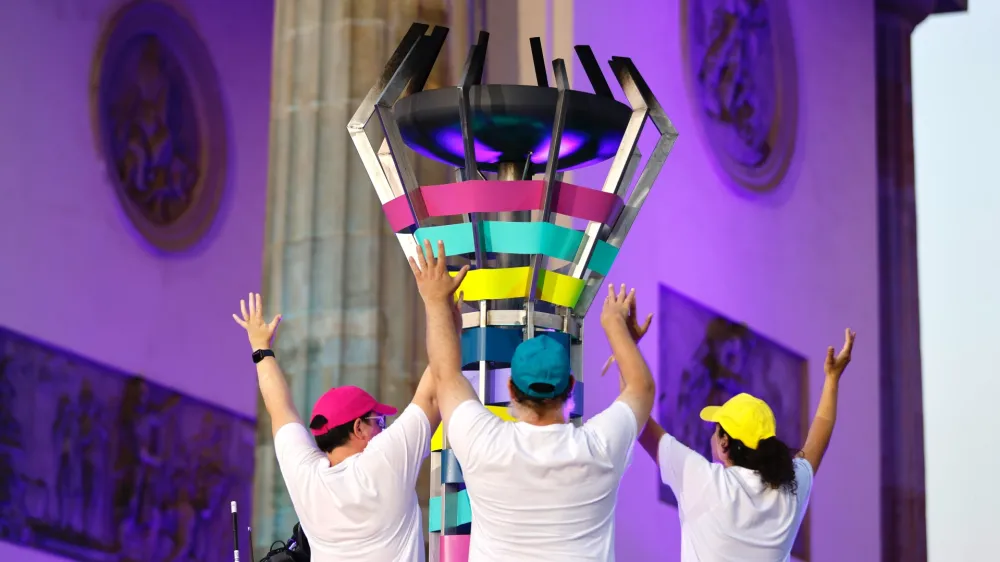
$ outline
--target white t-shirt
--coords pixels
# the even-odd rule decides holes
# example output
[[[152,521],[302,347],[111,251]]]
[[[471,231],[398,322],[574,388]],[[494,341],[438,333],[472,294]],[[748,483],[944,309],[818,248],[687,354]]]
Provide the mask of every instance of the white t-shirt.
[[[295,423],[282,426],[275,436],[275,447],[280,469],[297,515],[309,541],[313,562],[423,562],[425,558],[421,514],[415,491],[415,484],[423,459],[428,455],[431,430],[428,419],[420,407],[410,404],[389,427],[373,438],[363,452],[352,456],[332,468],[326,455],[318,449],[312,435],[303,425]]]
[[[671,487],[677,497],[681,527],[681,562],[783,562],[789,560],[791,549],[805,514],[813,482],[813,470],[808,461],[802,458],[793,460],[797,489],[794,494],[766,486],[756,472],[742,467],[727,467],[710,461],[666,433],[659,442],[658,457],[662,481]]]
[[[542,426],[502,421],[477,401],[471,400],[460,404],[452,414],[448,429],[449,444],[461,465],[472,509],[472,523],[469,562],[614,561],[615,507],[620,480],[629,462],[637,431],[636,416],[626,404],[617,402],[579,428],[569,424]]]

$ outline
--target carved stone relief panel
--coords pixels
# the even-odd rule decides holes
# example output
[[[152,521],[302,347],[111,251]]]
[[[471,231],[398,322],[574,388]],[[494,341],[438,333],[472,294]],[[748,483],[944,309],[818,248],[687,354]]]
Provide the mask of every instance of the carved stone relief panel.
[[[222,199],[227,175],[227,128],[217,76],[208,51],[190,20],[168,3],[152,0],[137,0],[116,11],[105,28],[94,61],[91,88],[92,118],[98,147],[123,210],[134,228],[154,247],[167,252],[180,252],[196,244],[212,225]]]
[[[738,186],[756,192],[770,192],[782,181],[793,157],[797,132],[798,86],[794,43],[785,0],[681,0],[681,35],[686,77],[691,98],[702,123],[703,135],[722,171]]]

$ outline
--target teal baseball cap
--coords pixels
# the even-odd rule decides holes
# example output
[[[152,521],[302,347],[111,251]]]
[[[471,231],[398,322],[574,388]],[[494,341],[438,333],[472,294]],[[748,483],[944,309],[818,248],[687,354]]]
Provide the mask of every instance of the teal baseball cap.
[[[511,362],[511,382],[523,393],[534,398],[543,399],[553,398],[565,392],[571,381],[571,368],[568,349],[554,338],[544,335],[540,335],[522,342],[516,347]]]

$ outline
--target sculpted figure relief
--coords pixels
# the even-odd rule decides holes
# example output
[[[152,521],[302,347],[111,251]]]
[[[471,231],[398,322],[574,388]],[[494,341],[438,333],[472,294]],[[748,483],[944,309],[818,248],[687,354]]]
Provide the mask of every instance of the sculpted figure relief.
[[[702,110],[705,133],[724,167],[739,183],[756,190],[768,190],[781,180],[793,150],[797,109],[794,50],[783,4],[769,0],[682,0],[682,18],[692,91]]]
[[[190,207],[199,179],[197,161],[199,139],[193,117],[194,108],[186,87],[184,76],[175,59],[156,36],[149,35],[133,39],[116,74],[115,85],[111,90],[110,124],[114,132],[112,149],[119,178],[128,197],[140,209],[147,220],[157,224],[169,224],[181,216]]]
[[[224,197],[229,163],[226,112],[212,57],[192,21],[165,1],[144,0],[126,4],[107,23],[94,58],[91,87],[92,118],[98,148],[124,214],[136,232],[159,251],[174,252],[186,251],[204,239],[214,222]]]
[[[22,435],[31,427],[31,440],[0,440],[0,541],[14,542],[83,562],[175,562],[179,560],[221,560],[231,547],[217,538],[228,530],[228,501],[250,504],[254,427],[252,421],[151,383],[0,328],[0,409],[3,426]]]
[[[733,157],[746,166],[760,165],[769,155],[768,135],[773,114],[771,86],[758,79],[755,73],[770,74],[760,67],[770,65],[768,53],[761,50],[761,44],[770,47],[767,37],[769,33],[766,9],[763,0],[724,0],[708,14],[705,54],[701,61],[697,76],[703,91],[703,103],[706,113],[720,123],[728,126],[738,143],[730,147]]]

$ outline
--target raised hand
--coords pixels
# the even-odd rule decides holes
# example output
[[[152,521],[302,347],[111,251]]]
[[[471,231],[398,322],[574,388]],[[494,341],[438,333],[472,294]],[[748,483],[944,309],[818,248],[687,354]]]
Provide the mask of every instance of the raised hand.
[[[469,268],[465,265],[455,276],[451,276],[447,270],[446,263],[447,259],[443,242],[437,241],[437,255],[435,259],[430,240],[425,240],[422,250],[415,259],[411,256],[408,260],[416,281],[419,292],[425,303],[451,300],[455,292],[459,287]]]
[[[628,292],[625,291],[625,283],[622,283],[621,287],[616,293],[614,284],[608,285],[608,296],[604,298],[604,306],[601,310],[601,324],[606,329],[615,322],[622,321],[628,323],[629,313],[634,305],[635,297],[635,288]]]
[[[277,315],[269,322],[264,320],[261,295],[257,293],[250,293],[247,300],[240,300],[240,306],[242,318],[236,314],[232,314],[236,323],[246,330],[251,346],[254,350],[271,348],[279,324],[281,320],[281,314]]]
[[[634,341],[638,343],[649,329],[653,316],[652,312],[648,314],[643,324],[640,326],[637,321],[637,307],[636,302],[635,291],[633,288],[628,297],[630,305],[629,312],[629,316],[627,324]]]
[[[625,302],[628,306],[626,325],[634,341],[638,343],[649,329],[653,316],[652,312],[647,315],[642,325],[639,324],[637,318],[637,307],[635,293],[633,288],[625,298]],[[605,307],[611,306],[616,307],[616,312],[621,313],[620,306],[618,302],[624,293],[625,285],[623,284],[619,292],[615,293],[612,285],[609,285],[609,294],[605,302]],[[601,375],[603,376],[607,372],[614,361],[613,355],[607,359],[602,369]],[[608,301],[613,299],[615,301],[613,305]],[[604,310],[602,310],[602,323],[604,318]]]
[[[852,331],[849,328],[845,330],[845,341],[842,348],[839,353],[835,354],[833,345],[828,348],[824,365],[824,369],[826,376],[839,380],[850,361],[856,333]]]

